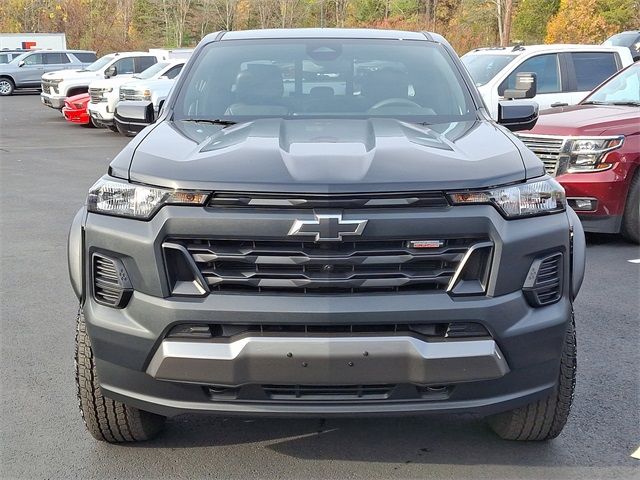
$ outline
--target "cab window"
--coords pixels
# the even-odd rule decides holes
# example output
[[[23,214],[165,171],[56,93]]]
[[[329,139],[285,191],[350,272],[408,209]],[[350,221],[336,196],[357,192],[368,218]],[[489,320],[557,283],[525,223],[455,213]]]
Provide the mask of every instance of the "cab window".
[[[605,80],[618,71],[615,53],[609,52],[576,52],[570,54],[573,62],[577,86],[577,91],[590,91]]]
[[[506,89],[515,88],[516,74],[520,72],[532,72],[536,74],[537,78],[537,94],[561,92],[560,67],[559,69],[558,54],[545,54],[533,57],[526,60],[522,63],[503,81],[498,90],[499,95],[503,95]]]
[[[183,64],[179,65],[177,65],[168,70],[168,71],[163,75],[169,79],[174,79],[180,72],[183,66]]]
[[[128,58],[124,58],[117,61],[114,65],[117,71],[117,75],[126,74],[134,74],[134,61],[132,57]]]
[[[135,71],[130,73],[140,73],[153,65],[157,63],[156,57],[148,56],[143,57],[139,57],[135,58]]]

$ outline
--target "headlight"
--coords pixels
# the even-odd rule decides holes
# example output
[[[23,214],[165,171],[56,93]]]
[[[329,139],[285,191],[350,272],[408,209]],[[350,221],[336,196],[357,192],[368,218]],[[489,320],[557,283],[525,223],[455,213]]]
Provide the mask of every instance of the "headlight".
[[[151,100],[151,91],[147,89],[145,90],[144,90],[142,94],[143,100],[147,100],[147,101]]]
[[[604,170],[610,168],[611,164],[604,162],[606,154],[611,151],[620,148],[624,141],[624,136],[617,136],[613,137],[604,137],[582,138],[568,139],[569,160],[567,168],[567,173],[573,173]]]
[[[565,210],[566,206],[565,193],[561,185],[553,179],[544,180],[517,185],[500,187],[479,191],[449,193],[449,198],[453,204],[493,204],[506,218],[514,218],[532,216],[553,213]]]
[[[115,180],[108,177],[103,177],[90,188],[87,201],[87,209],[92,212],[148,220],[164,205],[168,204],[187,205],[203,205],[209,194],[205,192],[182,190],[175,190],[149,186],[132,184]]]

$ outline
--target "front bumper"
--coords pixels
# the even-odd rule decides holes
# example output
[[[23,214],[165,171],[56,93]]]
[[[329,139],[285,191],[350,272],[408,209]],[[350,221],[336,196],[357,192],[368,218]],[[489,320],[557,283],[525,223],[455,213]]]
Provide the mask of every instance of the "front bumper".
[[[88,124],[91,120],[87,110],[85,109],[78,109],[70,107],[65,105],[62,110],[62,112],[66,120],[72,123],[83,124]]]
[[[40,96],[41,96],[41,102],[46,106],[59,110],[63,108],[64,106],[65,97],[56,95],[48,94],[43,92]]]
[[[98,124],[102,126],[107,127],[114,125],[114,113],[109,111],[109,106],[107,102],[102,102],[100,103],[89,103],[87,110],[91,118]]]
[[[629,162],[618,161],[613,168],[600,172],[576,173],[568,173],[560,175],[556,178],[564,188],[570,204],[574,205],[577,200],[590,200],[592,207],[584,210],[575,209],[586,232],[616,233],[620,231],[631,179],[633,175],[633,164]],[[616,159],[624,158],[624,152],[615,151],[608,155]]]
[[[294,377],[298,383],[320,385],[390,384],[407,383],[426,385],[449,384],[502,377],[509,369],[504,358],[493,339],[427,342],[416,338],[400,336],[360,336],[351,337],[247,337],[227,343],[168,340],[162,341],[147,368],[147,373],[155,379],[209,385],[234,386],[248,384],[289,384]]]
[[[556,384],[563,338],[571,315],[571,276],[564,275],[565,293],[558,303],[533,309],[520,290],[533,259],[551,252],[563,252],[565,272],[570,272],[569,218],[564,214],[507,222],[491,206],[471,206],[413,213],[414,219],[391,212],[369,215],[379,235],[405,230],[401,222],[409,222],[415,236],[487,234],[496,245],[487,295],[455,298],[443,292],[335,295],[249,295],[222,293],[195,298],[170,296],[164,269],[161,244],[167,236],[183,234],[200,235],[214,232],[222,236],[268,234],[270,228],[290,227],[291,213],[217,211],[196,207],[164,207],[149,223],[79,212],[70,235],[70,267],[72,282],[81,300],[93,346],[101,388],[107,396],[164,416],[199,411],[227,413],[288,415],[389,414],[441,411],[494,413],[517,407],[550,393]],[[392,323],[421,324],[427,322],[474,322],[483,325],[491,336],[464,340],[421,341],[411,337],[346,336],[330,337],[297,336],[268,338],[255,334],[226,344],[166,339],[167,332],[177,324],[356,324],[379,325]],[[368,383],[441,387],[447,392],[434,396],[405,396],[354,400],[282,399],[243,393],[243,389],[271,384],[304,385],[360,385]],[[88,252],[116,253],[126,268],[135,291],[126,307],[120,310],[96,303],[90,294]],[[233,387],[230,394],[212,395],[211,388]]]

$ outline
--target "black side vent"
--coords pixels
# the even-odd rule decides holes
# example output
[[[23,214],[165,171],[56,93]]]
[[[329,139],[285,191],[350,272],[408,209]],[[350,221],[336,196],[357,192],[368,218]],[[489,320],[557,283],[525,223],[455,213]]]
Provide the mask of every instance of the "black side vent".
[[[537,259],[533,262],[526,279],[523,290],[527,299],[532,306],[542,306],[551,304],[559,301],[562,295],[563,273],[563,257],[562,253],[558,253],[539,259]]]
[[[124,267],[120,261],[103,255],[94,253],[92,259],[93,294],[96,301],[101,304],[117,308],[123,308],[129,301],[132,291],[131,285],[128,276]]]

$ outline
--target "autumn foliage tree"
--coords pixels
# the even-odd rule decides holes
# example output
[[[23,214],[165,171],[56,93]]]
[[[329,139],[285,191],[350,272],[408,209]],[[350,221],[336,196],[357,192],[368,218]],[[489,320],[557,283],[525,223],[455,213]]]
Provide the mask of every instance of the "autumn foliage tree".
[[[603,1],[595,0],[561,0],[560,7],[557,13],[552,17],[547,26],[547,31],[545,41],[549,43],[599,43],[618,30],[619,26],[607,21],[602,12]]]
[[[0,32],[65,32],[68,47],[94,49],[100,54],[115,51],[146,49],[152,47],[185,47],[195,45],[203,36],[212,31],[255,28],[324,27],[369,27],[435,31],[444,35],[460,53],[482,46],[510,45],[516,40],[532,43],[548,42],[599,43],[611,33],[640,26],[640,0],[0,0]]]

